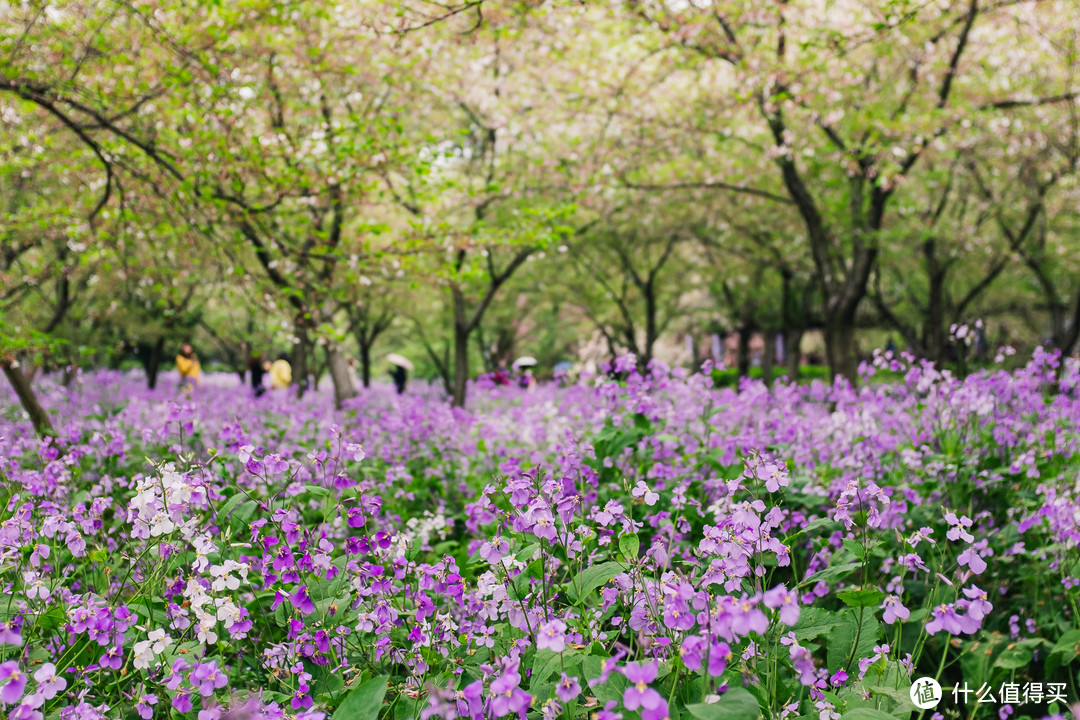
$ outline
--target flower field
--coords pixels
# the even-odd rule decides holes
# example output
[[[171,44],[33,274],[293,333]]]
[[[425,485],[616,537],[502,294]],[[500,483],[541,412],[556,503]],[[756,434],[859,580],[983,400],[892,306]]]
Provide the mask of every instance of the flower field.
[[[874,720],[916,717],[1037,718],[1066,713],[1079,701],[1080,370],[1073,361],[1057,376],[1057,358],[1039,354],[1021,369],[986,371],[960,380],[925,367],[893,365],[889,381],[870,378],[858,389],[820,384],[714,388],[708,375],[666,370],[534,390],[474,385],[468,410],[452,408],[436,392],[417,387],[401,398],[382,387],[363,393],[340,412],[318,391],[298,400],[278,392],[253,400],[231,377],[214,376],[189,399],[177,396],[169,377],[152,393],[137,375],[85,374],[69,390],[43,382],[42,403],[56,410],[57,442],[37,441],[11,397],[0,403],[0,467],[2,471],[0,702],[9,720],[116,718],[523,718],[672,719],[835,718]],[[917,709],[911,683],[929,676],[942,686],[936,708]]]

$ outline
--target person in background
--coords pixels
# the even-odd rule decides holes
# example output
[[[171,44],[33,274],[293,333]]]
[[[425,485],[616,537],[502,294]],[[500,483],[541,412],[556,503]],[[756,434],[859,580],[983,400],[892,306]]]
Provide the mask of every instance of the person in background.
[[[255,397],[260,397],[266,390],[263,380],[265,375],[270,367],[270,362],[264,361],[259,353],[254,353],[249,360],[248,367],[252,389]]]
[[[176,362],[180,377],[179,389],[186,394],[191,394],[196,385],[201,385],[201,367],[198,359],[194,352],[190,343],[184,343],[181,348],[180,352],[176,358]]]
[[[291,369],[287,354],[283,353],[269,367],[272,389],[287,389],[290,385],[292,380]]]
[[[496,385],[503,386],[509,385],[511,381],[511,375],[507,367],[505,360],[501,360],[493,376],[493,380]]]
[[[407,380],[407,372],[405,368],[399,365],[394,365],[390,372],[391,377],[399,395],[404,393]]]
[[[531,368],[524,368],[521,373],[518,380],[519,387],[526,390],[530,390],[534,387],[536,382],[532,372]]]

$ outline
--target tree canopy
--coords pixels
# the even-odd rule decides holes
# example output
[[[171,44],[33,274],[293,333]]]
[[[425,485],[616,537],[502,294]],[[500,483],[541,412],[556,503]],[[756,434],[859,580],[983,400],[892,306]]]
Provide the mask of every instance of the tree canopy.
[[[65,0],[3,5],[0,38],[0,351],[7,376],[28,385],[32,368],[140,360],[152,384],[169,346],[197,336],[204,351],[240,373],[252,348],[291,353],[301,378],[328,370],[339,404],[358,391],[348,365],[358,357],[362,384],[370,382],[377,345],[408,350],[423,375],[439,379],[456,404],[465,403],[467,379],[525,352],[553,363],[577,359],[588,345],[610,357],[631,351],[644,366],[665,346],[700,345],[713,335],[760,333],[795,356],[806,331],[823,332],[826,360],[834,374],[854,380],[860,356],[887,334],[934,363],[949,359],[951,328],[981,320],[998,340],[1074,350],[1080,331],[1080,268],[1077,264],[1080,80],[1076,77],[1080,6],[1070,0],[691,1],[613,0],[598,3],[473,0],[445,5],[415,2],[128,2]]]

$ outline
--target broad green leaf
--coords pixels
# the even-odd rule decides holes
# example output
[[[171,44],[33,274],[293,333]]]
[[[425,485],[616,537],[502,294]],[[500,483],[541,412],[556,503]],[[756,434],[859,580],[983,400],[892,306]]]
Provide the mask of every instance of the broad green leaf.
[[[885,593],[873,588],[867,588],[863,589],[858,589],[844,590],[836,593],[836,595],[846,606],[858,608],[873,607],[877,607],[885,597]]]
[[[584,570],[567,583],[567,590],[571,600],[576,603],[585,598],[594,590],[610,580],[615,576],[624,571],[624,566],[617,562],[604,562]]]
[[[700,720],[757,720],[761,714],[757,699],[744,688],[733,687],[723,694],[717,703],[687,705],[687,709],[691,715]]]
[[[799,620],[793,629],[797,639],[801,641],[808,640],[827,634],[838,624],[846,621],[840,614],[820,608],[804,607],[801,612]]]
[[[637,533],[631,533],[620,536],[619,541],[619,549],[628,560],[633,560],[637,558],[640,550],[640,541]]]
[[[993,666],[999,668],[1010,670],[1016,670],[1027,666],[1033,660],[1033,653],[1028,648],[1017,645],[1012,647],[1006,648],[994,661]]]
[[[801,583],[803,585],[808,585],[819,582],[825,582],[835,580],[844,577],[861,568],[861,564],[856,562],[839,565],[834,565],[815,573]]]
[[[881,710],[870,708],[856,708],[842,714],[841,720],[896,720],[895,716]]]
[[[873,647],[879,643],[879,630],[880,626],[873,613],[867,610],[846,613],[842,622],[837,625],[829,636],[827,659],[829,669],[834,672],[845,667],[853,646],[855,647],[854,655],[851,659],[851,667],[857,667],[858,660],[874,655]],[[858,619],[861,611],[862,621],[861,627]]]
[[[360,685],[350,693],[332,715],[332,720],[377,720],[387,689],[388,676],[378,676]]]

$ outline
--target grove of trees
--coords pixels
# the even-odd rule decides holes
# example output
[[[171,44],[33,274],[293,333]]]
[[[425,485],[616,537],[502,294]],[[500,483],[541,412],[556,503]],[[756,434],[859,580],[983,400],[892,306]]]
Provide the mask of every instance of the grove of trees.
[[[289,351],[297,377],[328,375],[338,404],[358,393],[347,364],[355,357],[363,386],[382,371],[379,355],[401,347],[461,406],[469,378],[519,354],[533,354],[550,367],[593,338],[612,356],[630,351],[646,366],[661,341],[728,332],[762,333],[768,347],[797,348],[806,331],[819,330],[831,373],[854,380],[871,332],[938,364],[949,358],[950,327],[982,319],[992,335],[1072,353],[1080,333],[1080,184],[1080,5],[1073,0],[619,0],[315,1],[31,0],[0,7],[0,367],[44,433],[49,429],[32,391],[37,370],[139,360],[152,387],[179,341],[197,336],[201,351],[240,373],[252,349]]]

